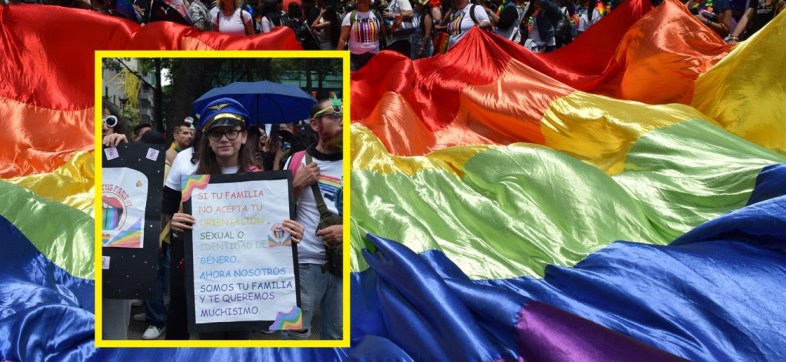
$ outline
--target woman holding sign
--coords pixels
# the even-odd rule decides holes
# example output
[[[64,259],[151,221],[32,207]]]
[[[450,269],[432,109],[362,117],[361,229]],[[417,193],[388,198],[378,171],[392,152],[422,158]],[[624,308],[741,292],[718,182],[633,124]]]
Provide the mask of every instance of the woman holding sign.
[[[182,212],[176,212],[181,198],[181,175],[198,174],[228,174],[259,171],[253,164],[252,158],[253,146],[245,144],[249,137],[246,131],[247,121],[250,117],[242,105],[230,98],[222,98],[209,103],[202,112],[200,128],[202,136],[197,147],[197,163],[191,163],[193,152],[182,152],[176,157],[166,181],[164,195],[164,215],[171,215],[173,235],[172,249],[170,314],[167,323],[166,339],[189,339],[185,283],[184,241],[181,234],[186,230],[192,230],[196,221],[193,216]],[[215,333],[200,333],[200,339],[248,339],[250,334],[247,330]],[[300,224],[289,219],[282,221],[282,230],[291,234],[293,242],[300,242],[305,228]]]

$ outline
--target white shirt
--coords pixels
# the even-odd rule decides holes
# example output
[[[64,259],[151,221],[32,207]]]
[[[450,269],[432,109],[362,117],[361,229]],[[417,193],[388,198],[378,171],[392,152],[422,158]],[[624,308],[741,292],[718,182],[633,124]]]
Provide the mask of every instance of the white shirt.
[[[165,186],[177,191],[181,191],[181,175],[191,175],[196,171],[198,164],[192,164],[191,161],[194,151],[193,147],[190,147],[178,153],[172,163],[169,173],[165,182]]]
[[[305,229],[302,240],[298,245],[298,258],[300,264],[323,264],[325,260],[325,248],[322,239],[316,236],[316,229],[319,223],[320,217],[311,186],[302,189],[297,202],[297,221],[303,225]],[[343,186],[343,160],[333,161],[325,161],[312,158],[319,168],[320,177],[318,183],[323,199],[328,210],[336,214],[340,214],[337,207],[337,198],[338,192]],[[301,168],[306,164],[306,158],[302,157]],[[284,169],[289,169],[288,163]]]
[[[245,25],[246,23],[253,24],[249,13],[239,8],[230,16],[226,16],[217,6],[210,10],[211,21],[213,24],[213,29],[226,34],[233,34],[246,35]],[[240,18],[242,12],[242,19]]]
[[[267,33],[274,29],[277,26],[266,16],[261,19],[261,27],[260,32],[263,33]]]
[[[405,0],[392,0],[387,7],[386,11],[390,12],[394,14],[402,14],[405,12],[413,10],[411,5],[409,1]],[[393,36],[391,31],[388,38],[388,44],[391,44],[399,40],[409,40],[409,35],[398,37]],[[403,21],[401,25],[407,25],[410,27],[414,26],[411,21]],[[388,25],[392,25],[392,20],[385,20],[390,22]]]
[[[447,26],[450,35],[449,42],[449,49],[451,48],[461,40],[471,28],[484,22],[491,23],[483,7],[479,5],[474,6],[475,17],[478,23],[476,24],[469,13],[470,9],[474,7],[468,3],[464,8],[455,10]]]
[[[182,176],[186,176],[194,174],[198,168],[199,162],[192,164],[191,161],[194,151],[193,147],[190,147],[178,153],[172,164],[168,175],[165,181],[165,186],[177,191],[181,191],[181,180]],[[222,167],[222,174],[233,174],[238,172],[239,168],[238,166],[234,166],[230,167]]]
[[[587,13],[581,15],[579,19],[579,23],[577,27],[577,32],[583,32],[587,30],[590,26],[594,24],[602,18],[600,14],[597,9],[593,8],[594,9],[588,9]],[[592,21],[589,21],[589,15],[588,17],[589,12],[592,12]]]
[[[348,13],[342,20],[342,28],[351,26],[348,41],[350,54],[358,54],[370,53],[375,54],[379,52],[379,38],[381,34],[381,21],[370,11],[363,12],[359,11],[355,11],[355,19],[354,24],[351,24],[351,16],[352,12]]]

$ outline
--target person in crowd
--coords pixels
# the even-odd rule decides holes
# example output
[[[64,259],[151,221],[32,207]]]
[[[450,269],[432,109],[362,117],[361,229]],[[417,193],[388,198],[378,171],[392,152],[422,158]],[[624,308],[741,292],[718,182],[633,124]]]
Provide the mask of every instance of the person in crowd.
[[[265,127],[257,127],[257,143],[256,141],[257,146],[254,155],[253,162],[255,166],[263,170],[272,170],[274,153],[272,150],[271,140]]]
[[[482,6],[470,4],[469,0],[454,0],[453,4],[454,8],[446,17],[447,21],[447,25],[436,28],[447,28],[447,31],[450,36],[448,47],[453,48],[473,27],[478,26],[485,30],[491,29],[491,22]]]
[[[218,5],[210,11],[211,21],[213,30],[219,32],[228,34],[249,35],[253,35],[254,33],[252,16],[249,12],[242,9],[240,0],[219,0]]]
[[[189,15],[192,21],[193,26],[201,32],[206,31],[212,31],[212,23],[210,14],[207,6],[200,0],[192,0],[189,6]]]
[[[115,107],[110,102],[103,101],[102,106],[103,117],[102,122],[102,144],[106,147],[116,147],[119,143],[127,142],[126,129],[126,122]]]
[[[152,0],[150,6],[148,22],[161,21],[167,21],[189,26],[193,25],[189,15],[188,7],[185,1],[181,0]]]
[[[530,35],[536,47],[539,51],[548,52],[556,49],[556,31],[557,23],[563,15],[559,8],[556,4],[549,0],[532,0],[532,6],[528,10],[529,14],[525,14],[525,18],[528,18],[528,27]],[[534,32],[537,32],[537,40],[535,37]]]
[[[526,20],[527,38],[524,43],[524,47],[535,53],[541,53],[545,51],[546,43],[540,36],[536,16],[538,12],[535,12],[530,15],[526,16]],[[531,6],[534,8],[534,5]]]
[[[260,23],[260,33],[267,33],[271,31],[276,27],[281,26],[281,15],[282,9],[281,9],[277,0],[264,0],[260,5],[259,12],[262,16]]]
[[[188,123],[182,122],[174,125],[172,132],[174,138],[170,147],[166,152],[166,162],[171,165],[178,153],[190,146],[193,139],[193,131]]]
[[[757,32],[773,19],[779,13],[786,7],[786,1],[782,0],[749,0],[749,6],[744,13],[736,27],[729,37],[725,40],[730,43],[736,43],[741,39],[746,39]]]
[[[152,125],[149,123],[141,123],[134,127],[133,134],[134,143],[135,142],[140,141],[140,140],[144,134],[152,130]]]
[[[108,340],[127,340],[131,309],[131,300],[127,299],[114,299],[102,298],[102,338]],[[105,101],[102,104],[102,144],[106,147],[115,147],[119,144],[127,141],[125,133],[126,122],[114,106]]]
[[[577,36],[583,33],[591,26],[599,21],[605,14],[605,6],[600,0],[584,0],[579,9],[579,21],[577,27]]]
[[[495,27],[495,32],[501,36],[512,41],[517,42],[520,40],[519,25],[519,16],[515,2],[512,0],[505,0],[498,8],[494,9],[484,6],[484,9]]]
[[[319,0],[319,2],[321,9],[317,18],[311,23],[311,27],[320,44],[320,49],[325,50],[329,50],[336,49],[339,41],[341,28],[340,24],[341,22],[338,15],[337,9],[335,5],[335,0]]]
[[[731,14],[731,8],[729,0],[688,0],[686,5],[690,12],[701,22],[714,31],[722,38],[726,37],[730,33],[732,19]]]
[[[200,130],[202,134],[197,150],[198,156],[194,163],[191,155],[194,151],[180,153],[175,159],[165,182],[163,209],[164,215],[171,215],[172,240],[171,247],[170,281],[171,297],[169,313],[166,325],[167,330],[166,339],[188,339],[184,263],[185,248],[182,233],[186,230],[191,230],[196,221],[194,217],[178,210],[181,197],[180,193],[181,189],[180,182],[181,176],[192,174],[229,174],[255,171],[251,154],[252,146],[246,144],[248,137],[246,130],[249,114],[241,104],[229,98],[221,98],[209,103],[201,113]],[[248,339],[251,334],[247,331],[231,331],[233,332],[200,333],[200,339]],[[303,224],[287,219],[282,222],[284,231],[289,232],[296,243],[302,239],[304,231]]]
[[[412,22],[413,14],[413,10],[408,0],[390,0],[385,10],[382,14],[387,23],[388,30],[387,49],[394,51],[409,57],[411,49],[411,43],[408,37],[415,32]]]
[[[326,269],[327,253],[326,248],[330,246],[340,246],[343,242],[343,226],[340,221],[327,222],[328,216],[320,212],[320,208],[334,220],[342,213],[339,209],[341,204],[339,199],[343,181],[343,111],[340,100],[335,99],[322,99],[311,108],[310,126],[318,136],[317,142],[308,147],[303,153],[293,155],[288,162],[286,168],[292,170],[294,176],[293,187],[297,203],[297,219],[305,228],[303,241],[298,244],[298,259],[301,288],[302,330],[292,330],[281,332],[284,339],[308,339],[311,335],[312,318],[317,307],[320,312],[320,339],[341,339],[343,334],[342,313],[342,274]]]
[[[413,53],[412,58],[415,59],[426,58],[432,56],[433,52],[433,46],[432,41],[434,33],[434,25],[439,23],[439,20],[435,21],[429,0],[417,0],[417,3],[415,11],[417,18],[417,30],[413,37]]]
[[[166,308],[164,297],[168,292],[169,266],[170,262],[169,257],[169,247],[168,243],[159,243],[159,249],[158,270],[156,278],[155,293],[154,297],[142,301],[145,312],[133,315],[134,320],[140,322],[147,322],[148,326],[142,334],[142,339],[147,340],[159,339],[164,332],[166,320]],[[146,144],[155,145],[163,145],[166,141],[162,134],[155,130],[150,130],[142,135],[138,141]],[[165,167],[165,178],[167,172]]]
[[[288,4],[286,15],[281,18],[285,20],[281,22],[291,28],[294,32],[298,41],[304,50],[315,50],[319,49],[318,43],[308,24],[306,22],[304,17],[302,8],[295,1]]]
[[[560,15],[555,23],[555,34],[556,48],[560,48],[572,42],[575,37],[574,16],[576,12],[576,7],[572,0],[556,0],[556,3],[560,11]]]
[[[380,37],[385,36],[386,32],[383,26],[382,17],[375,11],[371,11],[371,0],[357,0],[357,8],[345,16],[342,22],[342,28],[337,50],[344,50],[348,44],[350,53],[350,63],[352,71],[357,71],[367,64],[370,59],[380,51]]]
[[[315,0],[302,0],[301,5],[305,22],[310,25],[317,19],[322,9],[316,6]]]

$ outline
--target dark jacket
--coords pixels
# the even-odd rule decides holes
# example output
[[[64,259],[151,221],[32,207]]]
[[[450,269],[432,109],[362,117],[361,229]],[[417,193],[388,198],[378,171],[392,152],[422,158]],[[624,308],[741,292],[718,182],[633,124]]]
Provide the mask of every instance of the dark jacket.
[[[562,14],[558,6],[549,0],[540,0],[540,10],[536,18],[539,34],[541,39],[546,42],[555,35],[556,22],[561,18]]]

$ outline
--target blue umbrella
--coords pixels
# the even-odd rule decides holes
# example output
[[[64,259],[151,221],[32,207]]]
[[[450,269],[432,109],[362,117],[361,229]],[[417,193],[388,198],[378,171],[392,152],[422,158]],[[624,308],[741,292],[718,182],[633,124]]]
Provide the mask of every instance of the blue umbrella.
[[[290,123],[308,119],[310,110],[316,102],[311,96],[297,86],[283,84],[267,81],[259,81],[257,82],[235,82],[223,87],[212,89],[193,102],[193,109],[196,114],[200,114],[206,105],[213,100],[224,97],[235,99],[245,107],[252,118],[248,125]]]

